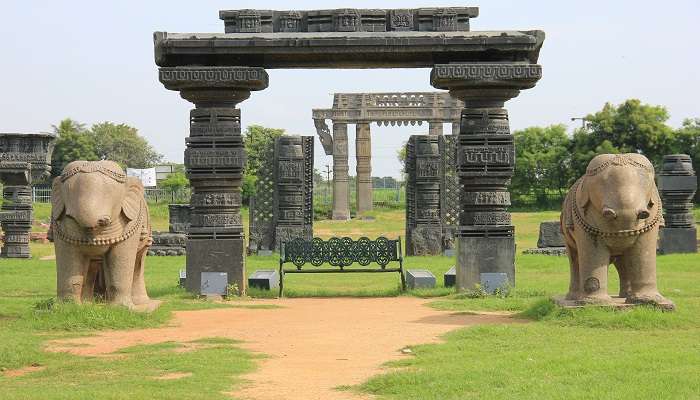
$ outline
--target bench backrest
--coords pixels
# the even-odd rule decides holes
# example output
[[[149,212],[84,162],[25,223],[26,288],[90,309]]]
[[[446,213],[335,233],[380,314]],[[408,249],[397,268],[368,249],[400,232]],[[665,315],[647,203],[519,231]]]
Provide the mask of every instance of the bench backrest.
[[[281,263],[292,262],[299,270],[304,264],[309,263],[315,266],[320,266],[325,263],[342,268],[356,263],[363,266],[375,263],[380,265],[383,270],[389,262],[402,260],[400,238],[392,240],[382,237],[372,240],[366,237],[362,237],[356,241],[348,237],[339,238],[334,237],[326,241],[319,238],[314,238],[310,241],[298,238],[291,241],[282,243],[280,259]]]

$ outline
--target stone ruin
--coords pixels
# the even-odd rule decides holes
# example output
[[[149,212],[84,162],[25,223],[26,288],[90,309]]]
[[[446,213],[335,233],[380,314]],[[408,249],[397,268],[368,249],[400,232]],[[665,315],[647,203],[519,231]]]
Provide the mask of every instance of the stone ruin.
[[[245,289],[244,241],[240,215],[242,174],[245,158],[240,129],[241,110],[235,107],[250,96],[251,92],[266,89],[269,81],[266,69],[287,68],[432,68],[430,80],[433,87],[450,91],[451,96],[464,104],[457,144],[456,168],[460,183],[460,220],[456,230],[457,254],[457,287],[461,290],[470,289],[480,282],[482,273],[506,273],[514,286],[514,230],[507,208],[510,204],[508,188],[513,173],[514,159],[513,137],[510,132],[505,102],[517,96],[523,90],[534,87],[542,75],[542,68],[537,62],[544,39],[543,31],[470,31],[471,19],[479,15],[477,7],[431,7],[411,9],[333,9],[302,11],[279,10],[226,10],[219,13],[226,33],[154,33],[154,53],[161,83],[168,89],[176,91],[195,106],[190,115],[190,136],[186,141],[185,165],[192,185],[192,223],[187,240],[187,288],[200,294],[203,273],[224,274],[227,282]]]
[[[406,162],[407,183],[406,188],[406,256],[437,255],[454,250],[456,230],[459,223],[460,206],[459,201],[459,182],[456,170],[456,135],[435,136],[429,135],[412,135],[407,143]]]
[[[50,166],[55,136],[50,134],[0,133],[0,181],[3,185],[3,203],[0,209],[0,225],[4,234],[4,244],[0,252],[0,257],[9,258],[30,258],[29,242],[33,219],[32,196],[32,184],[48,178],[51,170]]]
[[[279,244],[283,241],[290,241],[295,238],[311,239],[313,235],[313,136],[283,136],[276,139],[273,147],[268,150],[261,165],[275,167],[260,169],[256,186],[256,193],[251,200],[249,226],[250,237],[248,250],[249,254],[267,253],[279,249]]]
[[[527,254],[539,254],[557,256],[562,256],[566,255],[566,249],[564,239],[561,230],[561,225],[560,221],[545,221],[540,224],[538,240],[536,248],[527,249],[522,253]]]
[[[694,204],[694,198],[697,187],[697,180],[690,156],[683,154],[664,155],[662,167],[657,176],[658,186],[662,201],[664,212],[665,226],[660,229],[658,250],[660,254],[685,253],[697,253],[697,231],[692,211]]]
[[[356,194],[358,215],[372,209],[371,144],[371,123],[396,126],[421,125],[427,121],[429,135],[443,135],[443,123],[451,123],[453,135],[459,135],[459,121],[463,103],[444,92],[393,92],[389,93],[335,93],[332,108],[326,109],[313,109],[312,114],[318,135],[326,155],[333,155],[333,204],[332,219],[345,220],[350,218],[348,178],[348,124],[355,124],[356,139],[355,144],[357,165]],[[328,126],[325,120],[332,120],[332,132]]]
[[[169,204],[169,232],[153,232],[153,243],[148,251],[148,255],[153,256],[177,256],[186,254],[186,235],[190,224],[191,212],[191,208],[189,204]]]

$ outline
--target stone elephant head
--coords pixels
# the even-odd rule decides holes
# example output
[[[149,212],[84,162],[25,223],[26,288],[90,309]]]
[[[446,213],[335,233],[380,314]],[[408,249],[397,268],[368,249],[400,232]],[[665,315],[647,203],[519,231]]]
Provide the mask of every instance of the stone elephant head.
[[[130,307],[151,303],[146,293],[143,273],[145,254],[152,241],[148,211],[142,184],[137,178],[127,177],[119,165],[111,161],[76,161],[68,164],[61,175],[54,179],[52,190],[52,208],[51,237],[55,243],[59,299],[72,299],[77,302],[91,300],[96,282],[103,282],[104,294],[109,302]]]

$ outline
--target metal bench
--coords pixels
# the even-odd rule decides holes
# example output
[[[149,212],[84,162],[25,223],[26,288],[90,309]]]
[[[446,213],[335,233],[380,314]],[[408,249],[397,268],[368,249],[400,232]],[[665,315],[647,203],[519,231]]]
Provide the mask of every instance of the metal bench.
[[[402,290],[406,290],[401,243],[400,238],[392,240],[382,237],[372,240],[366,237],[355,240],[348,237],[339,238],[334,237],[326,241],[319,238],[308,240],[297,238],[289,242],[281,242],[279,274],[280,275],[279,294],[282,298],[284,285],[284,275],[290,273],[364,273],[387,272],[399,272]],[[321,268],[301,269],[307,262],[317,268],[326,263],[335,268]],[[354,264],[365,267],[372,263],[378,264],[381,268],[347,268]],[[390,262],[398,262],[398,268],[386,268]],[[283,268],[285,263],[292,263],[297,268],[289,269]]]

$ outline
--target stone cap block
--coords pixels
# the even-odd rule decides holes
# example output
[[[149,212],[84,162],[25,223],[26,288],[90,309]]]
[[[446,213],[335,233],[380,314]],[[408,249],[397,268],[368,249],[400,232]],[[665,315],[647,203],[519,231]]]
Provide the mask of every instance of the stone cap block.
[[[661,191],[694,191],[697,189],[698,181],[698,177],[694,175],[690,176],[676,175],[658,175],[657,177],[658,189]]]

